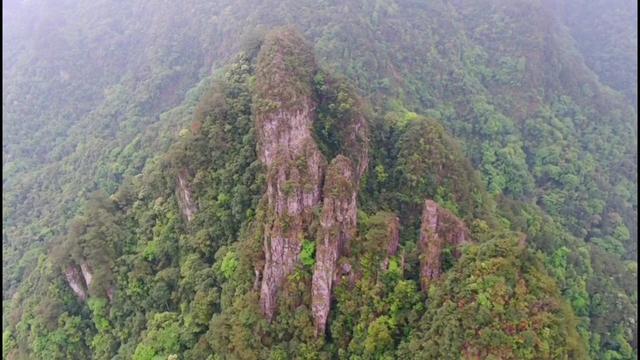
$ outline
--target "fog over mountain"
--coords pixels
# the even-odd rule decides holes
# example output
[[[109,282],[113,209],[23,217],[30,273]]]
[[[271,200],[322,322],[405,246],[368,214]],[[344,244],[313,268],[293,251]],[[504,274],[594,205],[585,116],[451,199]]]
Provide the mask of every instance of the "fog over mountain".
[[[120,1],[14,0],[3,2],[3,359],[637,359],[637,3],[619,0],[398,0]]]

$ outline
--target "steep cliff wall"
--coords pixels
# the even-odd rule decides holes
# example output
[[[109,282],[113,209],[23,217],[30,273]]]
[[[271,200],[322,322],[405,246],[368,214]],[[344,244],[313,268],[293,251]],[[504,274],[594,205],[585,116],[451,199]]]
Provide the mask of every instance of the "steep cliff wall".
[[[400,224],[398,216],[389,216],[387,223],[387,237],[388,241],[387,246],[387,253],[382,265],[383,270],[387,270],[389,263],[389,258],[396,255],[398,249],[400,238]]]
[[[64,272],[68,284],[77,296],[79,300],[84,301],[91,295],[92,296],[96,295],[96,289],[91,288],[94,278],[94,273],[90,264],[86,261],[78,265],[73,263],[68,266]],[[114,300],[113,299],[115,288],[112,283],[105,291],[102,295],[99,291],[97,296],[102,296],[106,295],[110,302]],[[90,295],[90,288],[92,292]]]
[[[68,283],[71,288],[81,301],[85,301],[87,298],[87,287],[80,268],[75,265],[71,265],[67,267],[65,273],[65,277]]]
[[[86,284],[86,285],[88,289],[91,285],[93,277],[90,266],[86,263],[82,263],[80,266],[81,272]]]
[[[323,334],[329,312],[332,287],[336,279],[338,262],[356,233],[357,195],[360,179],[368,167],[368,125],[361,109],[360,101],[351,88],[340,82],[327,84],[328,93],[319,92],[314,86],[313,77],[318,71],[311,48],[293,31],[285,29],[270,33],[261,48],[256,69],[256,93],[254,105],[258,138],[258,154],[267,171],[266,195],[267,217],[264,234],[264,249],[265,264],[261,274],[260,299],[261,308],[268,319],[273,319],[279,294],[287,278],[298,264],[302,241],[305,237],[316,238],[316,260],[312,279],[312,311],[318,334]],[[321,153],[314,125],[319,116],[333,125],[330,136],[337,141],[339,146],[332,148],[333,152]],[[309,226],[315,220],[321,224],[318,233],[311,233]],[[313,210],[322,205],[320,220]],[[328,167],[326,157],[335,156]],[[347,109],[339,112],[326,109]],[[320,145],[326,147],[321,137]]]
[[[369,130],[367,121],[361,113],[362,110],[358,107],[349,117],[342,133],[342,145],[343,149],[342,153],[352,160],[355,172],[355,176],[354,180],[357,184],[366,171],[368,167],[369,145]],[[358,102],[360,101],[354,94],[350,94],[354,101]]]
[[[350,240],[355,236],[357,208],[356,204],[357,188],[356,171],[352,161],[344,156],[340,155],[333,159],[328,168],[324,186],[324,193],[323,208],[321,218],[321,228],[317,243],[316,260],[312,282],[312,310],[317,333],[323,334],[326,326],[326,322],[329,312],[332,285],[336,276],[336,266],[339,258]]]
[[[366,171],[368,164],[369,131],[367,122],[363,114],[361,101],[352,88],[344,81],[322,74],[324,80],[321,89],[316,88],[320,99],[319,120],[320,133],[315,132],[325,149],[325,153],[333,153],[334,157],[327,171],[323,192],[323,206],[320,231],[317,238],[316,263],[314,269],[312,284],[312,309],[317,335],[324,334],[328,317],[333,286],[343,275],[353,279],[350,264],[344,263],[338,269],[338,261],[349,249],[349,241],[355,237],[357,208],[356,202],[360,179]]]
[[[176,184],[176,190],[175,190],[181,212],[187,221],[190,222],[193,218],[196,212],[197,212],[197,208],[192,198],[192,193],[190,185],[188,181],[189,178],[187,169],[184,168],[179,171]]]
[[[326,161],[312,138],[312,127],[315,116],[316,103],[312,96],[311,81],[315,63],[310,49],[294,31],[282,30],[271,33],[267,36],[259,54],[256,75],[256,125],[258,137],[258,155],[267,170],[267,187],[266,194],[268,214],[265,225],[264,240],[265,263],[260,291],[260,305],[267,318],[272,319],[277,306],[277,296],[287,277],[294,269],[299,260],[302,240],[313,215],[312,209],[321,202],[321,188]]]
[[[446,209],[442,208],[434,201],[427,199],[424,204],[422,216],[422,222],[420,231],[421,267],[421,283],[423,291],[428,291],[429,285],[431,281],[439,278],[442,273],[442,262],[443,250],[448,246],[454,246],[454,256],[458,257],[460,255],[458,250],[459,246],[471,240],[469,231],[463,222]]]

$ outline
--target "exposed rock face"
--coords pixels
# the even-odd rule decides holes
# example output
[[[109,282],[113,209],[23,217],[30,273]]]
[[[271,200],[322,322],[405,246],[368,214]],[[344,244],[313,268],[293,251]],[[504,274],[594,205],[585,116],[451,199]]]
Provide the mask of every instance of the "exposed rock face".
[[[523,233],[521,233],[519,237],[518,243],[520,247],[526,247],[527,245],[527,235]]]
[[[340,96],[335,97],[331,96],[323,99],[325,106],[346,103],[354,104],[351,110],[344,114],[337,114],[336,135],[342,154],[337,155],[332,161],[328,169],[323,190],[323,206],[320,231],[317,238],[316,259],[312,283],[312,309],[317,335],[324,334],[329,313],[333,286],[343,277],[355,282],[356,275],[352,272],[350,263],[339,264],[340,257],[349,250],[349,241],[355,236],[356,230],[357,206],[356,201],[359,181],[366,171],[368,164],[368,124],[363,115],[360,99],[355,95],[355,91],[344,83],[330,81],[326,84],[339,90]]]
[[[354,168],[356,171],[356,176],[355,180],[359,183],[359,179],[363,176],[367,169],[368,165],[368,155],[369,141],[368,137],[369,131],[366,119],[358,112],[350,118],[350,119],[343,133],[343,145],[345,154],[351,159],[354,164]]]
[[[366,120],[362,115],[357,97],[352,93],[354,110],[341,116],[337,133],[344,155],[337,155],[327,169],[327,162],[314,139],[313,126],[317,116],[318,100],[313,88],[313,75],[317,69],[311,48],[292,30],[281,30],[268,34],[260,51],[256,71],[256,95],[254,102],[258,140],[258,154],[267,171],[266,197],[267,215],[264,231],[264,248],[265,262],[262,274],[256,274],[256,279],[261,277],[260,302],[264,315],[271,320],[277,307],[277,298],[286,280],[298,263],[303,238],[309,235],[309,226],[316,216],[313,210],[322,205],[312,289],[312,310],[318,333],[324,333],[329,310],[332,286],[339,272],[350,272],[343,266],[337,271],[339,258],[356,232],[356,202],[359,180],[367,169],[368,155],[368,129]]]
[[[386,270],[389,264],[389,258],[395,256],[399,245],[400,235],[399,233],[400,227],[399,217],[395,216],[394,217],[390,217],[387,226],[388,231],[387,235],[388,241],[386,258],[384,259],[382,267]]]
[[[342,263],[338,262],[337,268],[335,273],[335,277],[333,287],[338,286],[341,282],[346,280],[349,284],[354,285],[359,278],[359,274],[354,273],[353,268],[351,264],[347,262]]]
[[[256,77],[256,121],[259,157],[267,170],[267,188],[266,193],[268,213],[265,225],[264,240],[265,263],[260,291],[260,305],[267,318],[272,319],[277,306],[277,296],[287,277],[294,269],[298,261],[305,232],[313,216],[313,209],[321,201],[321,186],[326,162],[312,136],[312,127],[315,116],[316,104],[311,95],[311,77],[315,64],[309,48],[299,36],[290,31],[273,32],[267,37],[259,55]]]
[[[114,293],[115,291],[113,287],[109,287],[111,288],[108,288],[106,294],[109,300],[109,302],[113,302]]]
[[[71,288],[81,301],[85,301],[87,298],[87,287],[80,268],[75,265],[70,265],[65,272],[65,276],[68,283]]]
[[[89,290],[93,281],[93,271],[91,267],[87,262],[84,262],[79,265],[73,264],[68,266],[65,272],[65,276],[68,284],[81,301],[85,301],[89,296]],[[111,303],[113,299],[114,289],[115,288],[111,287],[106,290],[106,295]]]
[[[82,263],[80,267],[84,279],[87,287],[88,289],[91,285],[91,284],[93,276],[91,272],[91,270],[88,264],[86,263]]]
[[[424,204],[420,234],[421,262],[421,284],[423,291],[427,291],[431,281],[440,278],[442,271],[442,252],[445,247],[450,246],[454,247],[454,256],[459,257],[459,246],[472,240],[469,231],[463,222],[447,210],[439,207],[437,203],[431,200],[427,199]]]
[[[192,198],[192,192],[190,186],[188,182],[188,171],[186,168],[182,168],[178,174],[176,186],[176,193],[180,209],[187,222],[191,221],[197,211],[197,208]]]
[[[324,198],[321,222],[321,228],[316,251],[316,260],[312,283],[312,310],[317,334],[323,334],[325,329],[330,307],[331,291],[336,273],[337,262],[348,243],[356,234],[356,219],[357,211],[356,202],[357,190],[356,171],[351,160],[339,154],[331,163],[328,168],[324,188]]]

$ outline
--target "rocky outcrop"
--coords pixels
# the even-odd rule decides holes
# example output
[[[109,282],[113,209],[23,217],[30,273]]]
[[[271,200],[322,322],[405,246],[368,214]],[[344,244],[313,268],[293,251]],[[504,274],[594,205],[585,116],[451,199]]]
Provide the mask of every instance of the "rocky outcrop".
[[[339,144],[339,151],[328,168],[323,191],[323,206],[320,231],[317,237],[316,260],[312,283],[312,310],[317,335],[324,334],[329,313],[332,293],[332,289],[343,277],[353,282],[357,276],[352,271],[352,266],[344,262],[339,264],[339,260],[349,249],[349,242],[356,234],[357,194],[360,179],[366,171],[368,164],[368,124],[363,114],[361,101],[356,95],[354,90],[343,81],[327,78],[326,87],[320,93],[322,107],[330,109],[347,108],[348,111],[333,113],[329,112],[330,116],[334,116],[335,136],[334,140]]]
[[[317,334],[323,334],[325,329],[330,307],[332,285],[336,276],[336,268],[338,260],[350,240],[356,235],[356,220],[357,210],[356,203],[357,189],[356,170],[351,160],[339,154],[331,163],[328,168],[324,188],[324,197],[322,214],[320,223],[321,227],[316,250],[316,260],[312,283],[312,310]]]
[[[344,130],[342,132],[342,146],[344,154],[352,160],[356,174],[355,181],[359,183],[359,179],[363,176],[367,169],[368,165],[369,131],[367,122],[365,118],[361,113],[360,104],[358,104],[357,108],[349,118]],[[353,93],[352,95],[354,101],[358,102],[360,101]]]
[[[82,262],[80,265],[72,264],[67,267],[65,271],[65,277],[70,287],[81,301],[85,301],[89,296],[89,291],[94,277],[92,267],[86,262]],[[106,295],[110,302],[113,300],[114,289],[113,286],[106,290]]]
[[[176,187],[176,194],[181,212],[187,221],[188,223],[192,220],[194,216],[197,211],[197,208],[192,198],[192,193],[191,188],[188,181],[189,177],[188,171],[185,167],[179,171],[177,178]]]
[[[107,297],[109,300],[109,302],[113,302],[114,295],[115,291],[114,287],[109,287],[106,292]]]
[[[392,257],[396,255],[399,244],[400,236],[399,232],[400,230],[400,224],[398,216],[393,216],[388,218],[387,227],[387,238],[388,240],[386,257],[385,258],[382,265],[383,270],[386,270],[388,268],[389,260]]]
[[[65,275],[68,284],[77,296],[81,301],[85,301],[87,298],[87,286],[85,280],[79,267],[75,265],[71,265],[66,268]]]
[[[294,31],[286,29],[273,32],[267,36],[259,54],[256,70],[256,94],[254,101],[259,158],[266,168],[267,176],[265,197],[267,212],[264,230],[264,249],[265,262],[261,274],[256,274],[256,279],[260,279],[260,305],[267,318],[271,320],[277,307],[277,300],[287,278],[298,264],[302,241],[307,236],[317,236],[316,257],[312,285],[312,310],[318,333],[324,333],[329,312],[332,287],[340,272],[349,272],[347,264],[338,265],[338,261],[356,232],[356,203],[359,180],[367,170],[368,154],[368,128],[355,92],[343,91],[340,100],[348,104],[349,111],[340,114],[336,132],[342,155],[337,155],[329,166],[314,137],[314,123],[319,105],[328,100],[313,90],[313,74],[318,70],[311,49]],[[309,227],[316,217],[314,210],[322,205],[318,234],[310,234]]]
[[[265,316],[271,320],[277,307],[277,297],[288,275],[292,273],[299,260],[301,245],[306,230],[313,217],[313,209],[321,202],[321,187],[326,162],[312,136],[312,127],[315,116],[316,103],[311,95],[311,76],[315,65],[310,49],[296,33],[287,30],[270,33],[259,53],[256,77],[256,125],[258,137],[258,154],[267,171],[266,197],[267,213],[264,235],[264,248],[265,262],[260,290],[260,305]]]
[[[454,248],[454,256],[458,258],[460,254],[459,249],[460,245],[471,241],[470,235],[469,231],[463,222],[446,209],[442,208],[434,201],[427,199],[424,204],[420,233],[421,265],[421,284],[423,291],[428,291],[429,285],[432,281],[439,278],[442,272],[442,253],[446,246],[451,246]]]
[[[81,272],[85,281],[87,288],[88,289],[91,285],[93,277],[91,270],[88,264],[83,262],[80,266]]]

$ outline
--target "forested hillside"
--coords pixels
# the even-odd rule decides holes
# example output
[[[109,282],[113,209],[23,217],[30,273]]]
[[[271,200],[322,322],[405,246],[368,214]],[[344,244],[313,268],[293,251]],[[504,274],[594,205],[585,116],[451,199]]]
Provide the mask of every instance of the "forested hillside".
[[[3,359],[411,359],[637,359],[637,4],[559,0],[405,1],[196,1],[131,3],[50,1],[3,2]]]

